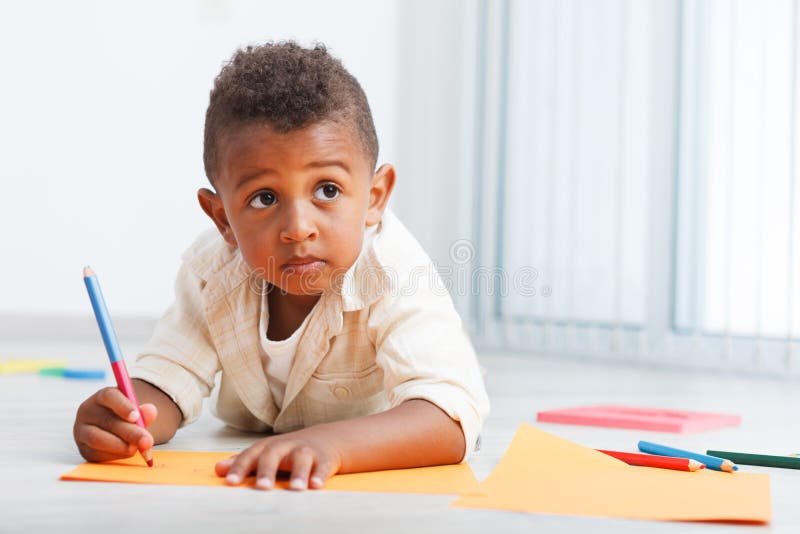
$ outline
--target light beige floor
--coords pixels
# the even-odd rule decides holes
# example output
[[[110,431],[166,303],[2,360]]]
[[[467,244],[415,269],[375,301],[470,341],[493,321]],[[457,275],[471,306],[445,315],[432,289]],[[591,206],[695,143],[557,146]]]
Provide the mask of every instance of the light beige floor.
[[[56,479],[81,461],[70,435],[77,404],[103,383],[70,381],[29,375],[0,375],[0,532],[41,532],[52,529],[61,532],[232,532],[243,531],[334,532],[644,532],[800,532],[800,471],[747,468],[771,474],[774,511],[773,524],[763,527],[735,525],[647,522],[578,517],[567,517],[449,508],[452,497],[324,492],[259,492],[242,489],[61,482]],[[546,430],[591,447],[633,450],[638,439],[668,442],[699,450],[708,447],[800,453],[800,426],[795,407],[800,406],[800,384],[773,380],[750,380],[739,377],[679,373],[504,355],[483,355],[480,362],[488,369],[487,382],[493,407],[483,433],[483,448],[470,462],[479,479],[485,477],[501,456],[520,422],[534,423],[537,410],[592,403],[621,403],[740,413],[745,419],[740,428],[684,436],[557,425],[541,425]],[[107,366],[102,347],[95,343],[0,342],[0,360],[10,357],[64,357],[75,365]],[[227,429],[207,413],[195,424],[181,431],[165,448],[192,450],[236,450],[245,447],[254,437]],[[136,345],[127,343],[126,351],[133,355]]]

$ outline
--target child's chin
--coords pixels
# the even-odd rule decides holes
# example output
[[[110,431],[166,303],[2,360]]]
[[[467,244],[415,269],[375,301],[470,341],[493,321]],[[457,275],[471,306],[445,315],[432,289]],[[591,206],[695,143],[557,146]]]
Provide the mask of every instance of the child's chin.
[[[296,296],[305,296],[320,295],[327,289],[327,285],[321,280],[307,281],[298,276],[298,280],[291,280],[283,284],[281,288],[285,293]]]

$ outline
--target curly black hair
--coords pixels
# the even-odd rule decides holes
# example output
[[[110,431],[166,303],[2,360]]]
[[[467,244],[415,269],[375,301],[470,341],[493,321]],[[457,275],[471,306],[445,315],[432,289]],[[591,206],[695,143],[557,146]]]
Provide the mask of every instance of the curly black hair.
[[[203,157],[206,175],[211,183],[216,170],[218,145],[222,136],[231,129],[251,124],[266,123],[281,134],[322,121],[329,120],[351,125],[374,169],[378,153],[378,142],[371,113],[365,93],[358,82],[344,67],[340,61],[329,54],[324,44],[318,43],[312,48],[303,48],[292,40],[239,48],[215,79],[206,114]]]

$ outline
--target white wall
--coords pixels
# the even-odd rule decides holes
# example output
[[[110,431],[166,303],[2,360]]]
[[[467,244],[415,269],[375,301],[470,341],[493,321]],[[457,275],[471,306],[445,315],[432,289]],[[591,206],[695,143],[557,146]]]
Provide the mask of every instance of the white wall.
[[[458,272],[466,266],[452,260],[452,248],[466,246],[463,241],[473,236],[473,178],[472,170],[474,135],[473,115],[475,106],[475,65],[478,55],[475,38],[477,6],[475,0],[403,0],[398,11],[398,47],[397,184],[393,197],[394,209],[433,259],[459,310],[465,315],[469,304],[469,294],[457,286]]]
[[[0,213],[0,315],[87,315],[89,308],[80,274],[84,264],[91,264],[99,274],[112,315],[158,317],[171,300],[173,279],[181,252],[199,231],[209,226],[195,199],[196,188],[206,185],[202,164],[202,132],[205,109],[213,78],[238,45],[292,37],[307,44],[314,40],[325,42],[362,84],[370,100],[382,148],[380,161],[395,160],[397,109],[397,1],[260,1],[246,2],[202,1],[118,3],[80,0],[68,2],[8,2],[0,5],[0,181],[3,197]]]

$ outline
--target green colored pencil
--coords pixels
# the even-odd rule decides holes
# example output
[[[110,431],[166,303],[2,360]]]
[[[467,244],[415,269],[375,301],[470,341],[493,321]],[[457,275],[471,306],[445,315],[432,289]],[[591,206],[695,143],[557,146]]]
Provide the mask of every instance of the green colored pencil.
[[[792,469],[800,469],[800,457],[757,454],[726,451],[708,450],[706,454],[727,459],[737,464],[761,466]]]

